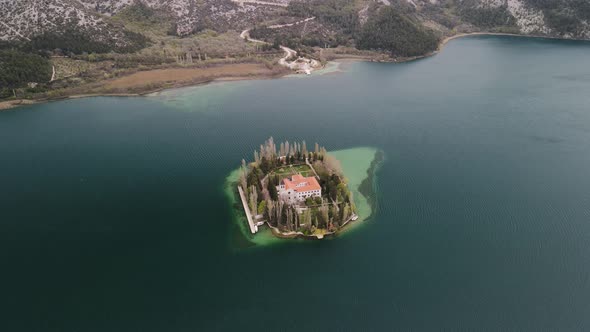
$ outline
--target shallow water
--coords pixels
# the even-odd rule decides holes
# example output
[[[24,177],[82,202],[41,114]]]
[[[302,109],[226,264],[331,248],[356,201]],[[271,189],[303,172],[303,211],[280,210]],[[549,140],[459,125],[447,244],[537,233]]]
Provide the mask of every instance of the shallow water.
[[[590,98],[590,45],[585,43],[503,37],[475,37],[452,40],[439,56],[404,64],[354,63],[343,73],[296,79],[232,82],[175,90],[144,98],[94,98],[54,102],[0,113],[0,237],[1,331],[138,331],[333,330],[460,329],[519,330],[562,329],[585,330],[590,329]],[[277,139],[317,141],[332,151],[365,145],[383,150],[387,158],[378,172],[378,211],[362,228],[334,240],[290,244],[237,251],[230,249],[231,213],[223,189],[226,175],[270,135]]]

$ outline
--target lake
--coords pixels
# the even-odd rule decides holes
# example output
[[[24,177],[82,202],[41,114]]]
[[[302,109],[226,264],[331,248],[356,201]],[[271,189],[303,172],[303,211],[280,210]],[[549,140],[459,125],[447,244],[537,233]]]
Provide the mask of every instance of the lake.
[[[362,331],[466,329],[508,330],[590,330],[590,43],[508,37],[479,36],[452,40],[440,55],[409,63],[357,63],[340,65],[340,71],[304,78],[219,83],[168,91],[149,97],[100,97],[45,103],[0,113],[0,283],[0,331]],[[224,193],[224,178],[271,135],[276,140],[318,142],[331,151],[365,146],[382,150],[386,157],[376,176],[377,209],[370,220],[341,237],[325,241],[297,241],[237,250],[232,244],[232,208]]]

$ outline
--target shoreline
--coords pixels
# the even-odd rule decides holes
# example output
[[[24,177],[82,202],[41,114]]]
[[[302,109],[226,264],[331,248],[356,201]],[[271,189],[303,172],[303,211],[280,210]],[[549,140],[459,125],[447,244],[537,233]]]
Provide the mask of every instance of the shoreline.
[[[0,101],[0,112],[12,110],[16,109],[22,106],[26,106],[64,100],[88,98],[91,97],[137,97],[151,95],[162,91],[187,87],[206,85],[217,82],[243,81],[250,80],[261,80],[281,78],[291,74],[290,72],[283,72],[278,74],[264,75],[238,76],[229,75],[196,81],[176,82],[171,86],[167,86],[149,89],[140,92],[132,93],[88,93],[68,95],[50,98],[30,99],[21,99]]]
[[[16,109],[22,106],[26,106],[61,100],[76,99],[91,97],[135,97],[148,95],[166,90],[195,86],[206,85],[214,82],[231,81],[253,80],[274,79],[281,78],[294,74],[291,72],[281,72],[276,74],[258,74],[237,76],[233,75],[222,76],[200,80],[193,81],[175,82],[170,86],[166,86],[154,88],[132,93],[86,93],[60,96],[48,98],[30,99],[19,99],[0,101],[0,112]],[[440,41],[436,50],[430,53],[418,56],[385,60],[379,60],[367,55],[351,55],[343,54],[330,61],[337,62],[363,62],[402,63],[414,61],[434,56],[443,51],[445,47],[450,41],[461,38],[473,36],[500,36],[526,38],[544,39],[570,41],[585,41],[590,42],[590,40],[584,39],[565,38],[537,35],[526,35],[510,33],[494,32],[470,32],[468,33],[460,33],[450,36],[445,37]],[[159,69],[145,70],[145,72],[151,72]],[[147,87],[152,82],[148,82]]]
[[[455,39],[472,36],[497,36],[516,37],[523,38],[546,39],[554,40],[573,41],[583,41],[590,42],[590,40],[586,39],[567,38],[557,37],[538,35],[526,35],[510,33],[494,32],[471,32],[469,33],[461,33],[446,37],[440,42],[438,47],[435,52],[439,52],[443,50],[447,43]]]
[[[333,151],[329,154],[340,156],[336,157],[340,160],[345,173],[350,175],[349,184],[357,209],[358,220],[349,222],[340,229],[336,231],[307,235],[301,232],[281,232],[267,223],[255,234],[249,234],[246,217],[236,188],[238,179],[238,169],[231,172],[226,178],[224,186],[226,195],[232,209],[233,223],[240,238],[236,240],[236,233],[231,238],[242,247],[261,246],[284,242],[281,240],[299,240],[303,241],[329,239],[346,234],[373,218],[377,209],[376,199],[377,191],[377,178],[376,174],[385,159],[384,152],[378,148],[366,147],[353,148]],[[361,165],[357,162],[358,158],[364,159],[369,155],[373,155],[368,163]]]
[[[460,33],[450,36],[446,37],[440,41],[436,51],[409,61],[417,60],[423,58],[433,56],[443,51],[444,47],[451,41],[456,39],[473,36],[493,36],[516,37],[523,38],[544,39],[555,40],[572,41],[576,41],[580,42],[583,41],[590,42],[590,40],[584,39],[565,38],[537,35],[526,35],[510,33],[494,32],[471,32],[467,33]]]
[[[510,33],[494,32],[469,32],[467,33],[460,33],[443,38],[439,43],[436,50],[426,54],[412,57],[394,58],[390,60],[380,60],[368,59],[365,61],[388,63],[403,63],[410,62],[431,57],[436,55],[443,51],[444,47],[452,40],[472,36],[502,36],[509,37],[530,38],[539,39],[560,40],[567,41],[590,42],[590,40],[586,39],[567,38],[538,35],[526,35]],[[348,57],[344,56],[337,60],[359,61],[363,61],[362,56],[356,57]],[[370,59],[370,56],[366,57]]]

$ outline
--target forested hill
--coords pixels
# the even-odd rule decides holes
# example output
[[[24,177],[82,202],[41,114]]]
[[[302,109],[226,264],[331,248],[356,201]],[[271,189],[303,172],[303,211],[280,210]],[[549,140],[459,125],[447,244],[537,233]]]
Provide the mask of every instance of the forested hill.
[[[268,22],[312,15],[320,19],[299,38],[308,39],[306,44],[321,43],[333,45],[337,39],[339,44],[349,43],[361,34],[366,35],[367,31],[362,32],[362,26],[377,14],[382,23],[388,14],[391,20],[399,20],[398,28],[412,22],[411,30],[418,32],[418,39],[427,28],[441,35],[461,31],[491,30],[569,38],[590,38],[590,1],[586,0],[352,0],[265,0],[290,5],[286,10],[228,0],[55,0],[49,1],[27,0],[0,0],[0,41],[28,41],[36,38],[50,41],[37,45],[44,48],[58,47],[66,43],[68,49],[77,50],[82,47],[88,52],[133,52],[146,46],[148,40],[128,29],[125,24],[111,18],[127,8],[140,5],[158,12],[169,20],[169,31],[172,35],[186,36],[204,29],[220,31],[241,29],[255,25],[263,25]],[[389,7],[395,10],[381,15],[378,7]],[[72,46],[78,42],[80,47]]]
[[[391,7],[388,6],[381,9],[374,15],[370,16],[358,35],[357,42],[358,47],[362,49],[374,49],[385,50],[391,52],[393,56],[403,56],[405,57],[418,56],[434,51],[438,47],[439,37],[430,29],[423,27],[418,20],[414,20],[408,16],[403,14]]]
[[[112,18],[128,8],[142,6],[166,18],[169,35],[187,36],[206,29],[218,31],[239,30],[256,25],[262,27],[268,22],[288,21],[290,17],[297,18],[314,16],[318,19],[305,27],[306,31],[280,32],[280,38],[291,38],[294,42],[312,46],[360,45],[364,48],[387,48],[393,54],[415,54],[431,50],[432,36],[442,36],[459,32],[482,31],[495,31],[585,39],[590,38],[590,1],[586,0],[339,0],[266,0],[280,4],[290,4],[286,9],[224,0],[55,0],[49,1],[27,0],[0,0],[0,41],[31,43],[34,49],[61,49],[75,53],[134,52],[149,45],[150,41],[141,31],[130,29],[125,23]],[[374,31],[377,25],[384,24],[386,31]],[[408,40],[413,40],[420,45],[409,45]],[[385,37],[389,33],[397,35]]]
[[[315,21],[302,27],[294,28],[289,32],[273,33],[261,27],[253,31],[253,36],[280,43],[330,47],[342,45],[387,52],[396,57],[404,57],[422,55],[434,51],[441,38],[459,33],[472,32],[496,32],[578,39],[590,39],[590,1],[584,0],[387,0],[373,1],[351,0],[295,0],[290,2],[287,8],[288,15],[300,18],[315,17]]]

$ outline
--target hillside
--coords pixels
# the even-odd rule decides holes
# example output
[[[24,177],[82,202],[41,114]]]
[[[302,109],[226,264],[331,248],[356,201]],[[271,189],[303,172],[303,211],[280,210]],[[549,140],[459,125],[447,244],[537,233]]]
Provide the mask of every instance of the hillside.
[[[127,29],[125,23],[110,19],[126,9],[140,4],[168,18],[168,33],[179,36],[187,36],[205,29],[218,31],[239,30],[257,25],[263,28],[266,23],[296,17],[317,16],[318,20],[303,27],[306,31],[297,30],[285,35],[299,35],[305,45],[316,46],[354,45],[353,41],[362,30],[362,26],[380,12],[380,7],[390,7],[396,10],[392,20],[419,22],[418,30],[428,29],[439,35],[447,35],[455,32],[486,31],[502,31],[567,38],[590,38],[590,2],[583,0],[383,0],[379,1],[359,0],[322,0],[282,1],[290,5],[286,8],[261,5],[250,2],[233,2],[229,0],[58,0],[48,1],[26,0],[0,0],[0,40],[25,42],[37,39],[50,39],[54,41],[41,43],[36,48],[72,48],[71,46],[61,47],[60,43],[72,44],[65,35],[73,35],[81,44],[82,51],[93,52],[115,51],[120,52],[132,52],[148,45],[147,40]],[[89,44],[99,44],[92,48]]]
[[[109,51],[133,52],[146,46],[146,41],[143,36],[131,32],[120,26],[113,25],[96,12],[87,9],[75,0],[58,0],[48,1],[26,0],[0,0],[0,40],[11,42],[30,42],[36,47],[45,49],[54,48],[70,48],[82,51],[94,52]]]
[[[24,68],[16,74],[6,72],[7,65],[0,63],[0,82],[11,82],[10,86],[0,86],[0,94],[31,96],[27,91],[17,89],[31,83],[41,83],[33,92],[50,91],[54,94],[67,94],[70,87],[78,87],[142,70],[160,68],[205,66],[239,62],[254,62],[274,68],[282,52],[279,45],[287,46],[305,56],[322,60],[333,57],[352,55],[375,59],[406,60],[434,52],[443,38],[460,33],[479,32],[497,32],[576,39],[590,39],[590,1],[583,0],[285,0],[33,0],[0,0],[0,49],[16,51],[26,55],[39,55],[45,60],[33,56],[34,61],[44,61],[56,69],[54,80],[50,82]],[[250,29],[250,37],[268,42],[264,45],[245,42],[239,36],[244,29]],[[11,62],[24,65],[27,61]],[[3,75],[12,75],[9,81]]]

